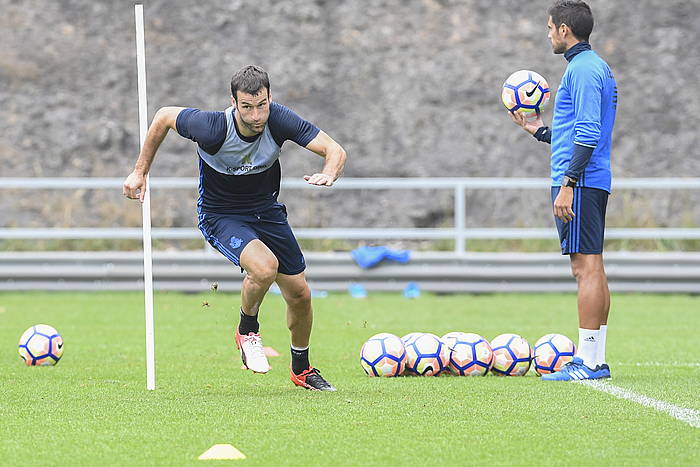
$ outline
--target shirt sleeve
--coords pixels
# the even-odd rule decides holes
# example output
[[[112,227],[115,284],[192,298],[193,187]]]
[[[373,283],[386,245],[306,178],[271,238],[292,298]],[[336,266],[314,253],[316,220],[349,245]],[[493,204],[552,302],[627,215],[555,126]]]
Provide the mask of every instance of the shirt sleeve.
[[[184,137],[196,142],[205,152],[212,155],[217,153],[225,140],[227,131],[226,120],[224,112],[209,112],[191,108],[186,108],[179,113],[176,122],[176,127],[179,134]]]
[[[594,149],[593,147],[586,146],[575,143],[572,158],[566,171],[565,175],[576,180],[580,180],[582,175],[590,160]]]
[[[574,143],[580,145],[595,148],[599,141],[601,136],[601,112],[602,90],[603,85],[602,80],[594,68],[590,68],[578,67],[575,72],[571,76],[571,93],[575,116],[574,135]]]
[[[319,133],[320,129],[310,122],[302,118],[292,110],[280,104],[271,102],[270,115],[268,122],[271,134],[280,148],[285,140],[290,140],[305,148]]]

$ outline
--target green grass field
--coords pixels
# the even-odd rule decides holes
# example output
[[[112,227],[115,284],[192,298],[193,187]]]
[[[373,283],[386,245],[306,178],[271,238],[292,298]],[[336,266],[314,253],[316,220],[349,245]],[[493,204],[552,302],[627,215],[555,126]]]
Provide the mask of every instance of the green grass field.
[[[240,356],[233,350],[232,327],[238,296],[212,293],[197,295],[160,293],[155,296],[157,391],[146,391],[143,298],[141,293],[1,293],[0,303],[0,465],[198,465],[204,462],[228,462],[243,465],[623,465],[697,465],[700,461],[700,429],[660,411],[575,383],[548,383],[538,380],[533,370],[524,377],[440,377],[379,379],[365,377],[357,357],[364,339],[378,332],[430,331],[439,335],[456,330],[479,333],[489,339],[503,332],[517,332],[533,342],[547,332],[561,332],[577,340],[574,295],[535,295],[423,296],[413,301],[393,294],[372,295],[366,300],[337,295],[315,300],[315,322],[310,359],[339,390],[334,393],[309,392],[293,386],[288,377],[289,343],[281,298],[270,295],[262,306],[261,329],[266,345],[276,348],[283,356],[271,359],[272,372],[262,376],[240,370]],[[688,409],[700,411],[700,357],[696,354],[700,324],[700,298],[686,296],[614,295],[607,352],[615,386]],[[16,348],[18,337],[28,326],[42,322],[59,329],[65,340],[65,356],[55,368],[27,368],[19,359]],[[232,444],[248,457],[243,461],[199,461],[197,456],[219,442]]]

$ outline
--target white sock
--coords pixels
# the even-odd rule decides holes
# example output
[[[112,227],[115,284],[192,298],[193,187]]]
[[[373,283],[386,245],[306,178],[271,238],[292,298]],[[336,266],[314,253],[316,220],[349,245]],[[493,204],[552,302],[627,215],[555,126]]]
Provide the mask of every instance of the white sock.
[[[607,325],[601,325],[600,327],[599,340],[596,353],[596,365],[600,365],[606,363],[605,349],[606,345],[606,341]]]
[[[579,343],[576,355],[583,360],[584,364],[591,369],[596,368],[596,357],[600,331],[597,329],[589,329],[579,328]]]

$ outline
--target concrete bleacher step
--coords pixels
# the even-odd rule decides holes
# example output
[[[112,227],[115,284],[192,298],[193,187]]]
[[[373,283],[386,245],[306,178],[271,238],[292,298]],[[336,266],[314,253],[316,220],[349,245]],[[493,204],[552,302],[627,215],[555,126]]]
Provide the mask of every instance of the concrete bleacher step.
[[[372,291],[399,291],[410,281],[416,281],[423,290],[441,293],[520,292],[558,292],[573,291],[577,288],[571,274],[568,258],[554,253],[468,253],[458,256],[450,252],[415,252],[407,265],[385,262],[372,269],[362,269],[355,264],[348,252],[332,253],[306,253],[308,279],[313,288],[332,291],[346,290],[350,282],[359,282]],[[141,252],[0,252],[0,290],[143,290],[143,260]],[[610,253],[605,255],[606,267],[612,291],[700,293],[700,253]],[[222,291],[239,291],[242,277],[240,270],[216,252],[201,251],[155,252],[153,258],[154,285],[156,290],[177,290],[189,292],[207,291],[213,282],[218,282]]]

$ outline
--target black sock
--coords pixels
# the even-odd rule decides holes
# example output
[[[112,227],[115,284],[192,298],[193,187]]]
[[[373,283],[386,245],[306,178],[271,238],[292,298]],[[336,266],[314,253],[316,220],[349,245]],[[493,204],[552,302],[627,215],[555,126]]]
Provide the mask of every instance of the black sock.
[[[297,375],[308,369],[310,367],[309,358],[309,347],[303,350],[297,350],[291,347],[292,363],[292,371]]]
[[[240,322],[238,326],[239,334],[243,335],[247,335],[251,332],[257,334],[259,331],[259,326],[257,313],[255,316],[250,316],[244,313],[241,308],[240,315]]]

